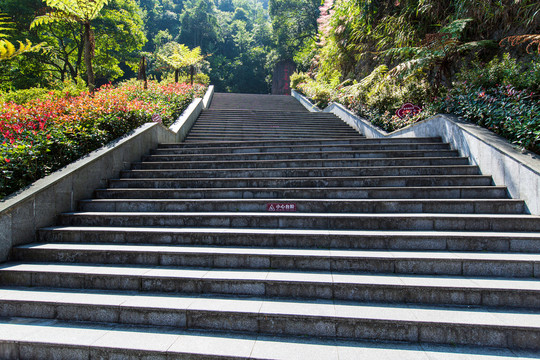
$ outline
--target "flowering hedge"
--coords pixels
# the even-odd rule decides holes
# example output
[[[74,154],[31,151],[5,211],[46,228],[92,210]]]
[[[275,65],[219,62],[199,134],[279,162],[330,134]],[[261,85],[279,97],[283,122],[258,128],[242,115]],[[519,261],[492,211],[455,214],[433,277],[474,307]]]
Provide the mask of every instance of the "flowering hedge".
[[[177,83],[161,84],[149,82],[148,90],[142,90],[140,82],[130,81],[117,86],[103,86],[92,96],[86,92],[74,97],[58,97],[52,92],[40,98],[32,100],[24,104],[17,104],[13,102],[1,103],[0,112],[0,198],[5,196],[64,166],[149,121],[160,121],[168,126],[175,120],[194,98],[202,96],[206,90],[204,86]]]

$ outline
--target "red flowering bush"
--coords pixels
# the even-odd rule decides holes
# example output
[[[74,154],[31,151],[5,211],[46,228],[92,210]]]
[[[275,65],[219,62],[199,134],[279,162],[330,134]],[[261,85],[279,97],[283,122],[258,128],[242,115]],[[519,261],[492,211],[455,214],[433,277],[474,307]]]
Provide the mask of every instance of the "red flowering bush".
[[[52,92],[45,96],[30,101],[22,105],[11,102],[2,103],[0,110],[0,197],[3,197],[64,166],[147,122],[152,121],[152,117],[159,119],[167,126],[171,125],[195,97],[201,97],[207,89],[202,85],[191,85],[178,83],[161,84],[154,82],[149,82],[148,90],[142,90],[140,82],[130,81],[117,86],[103,86],[92,96],[86,92],[74,97],[59,97]]]

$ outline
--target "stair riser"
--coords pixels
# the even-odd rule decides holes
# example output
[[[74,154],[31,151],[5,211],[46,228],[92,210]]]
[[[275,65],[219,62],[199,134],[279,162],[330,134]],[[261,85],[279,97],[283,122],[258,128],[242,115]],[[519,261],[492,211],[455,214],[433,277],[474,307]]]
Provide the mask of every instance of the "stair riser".
[[[78,214],[74,215],[60,215],[60,224],[74,226],[127,226],[206,227],[285,229],[379,230],[446,231],[522,231],[531,232],[540,231],[540,221],[535,218],[525,217],[503,220],[486,216],[480,218],[476,217],[465,217],[457,219],[451,219],[444,216],[436,217],[432,216],[420,217],[396,216],[386,217],[382,216],[342,217],[337,215],[321,217],[299,216],[282,216],[275,214],[271,216],[249,215],[251,216],[240,215],[236,216],[222,215],[218,213],[201,215],[186,213],[179,214],[149,213],[144,213],[144,216],[115,214],[106,216]]]
[[[247,121],[233,122],[221,121],[201,123],[197,122],[192,128],[191,131],[208,133],[216,131],[222,131],[234,133],[234,131],[262,131],[266,130],[281,131],[288,131],[299,132],[299,130],[312,131],[326,131],[327,133],[346,132],[353,134],[358,133],[352,128],[345,124],[328,124],[323,121],[318,123],[314,122],[312,123],[305,121],[278,121],[271,119],[261,119],[260,123],[256,124],[250,123],[248,118]]]
[[[194,135],[189,137],[185,142],[198,141],[228,141],[232,140],[241,141],[250,141],[255,139],[260,140],[270,140],[293,139],[301,137],[306,138],[319,138],[325,135],[324,133],[307,135],[303,134],[290,134],[289,132],[285,132],[287,133],[271,135],[267,134],[255,134],[249,133],[234,135],[225,134],[221,135]],[[348,138],[352,135],[330,135],[329,138],[341,139],[342,138]]]
[[[363,213],[463,213],[490,214],[500,213],[513,214],[520,214],[524,212],[524,203],[520,201],[469,201],[465,202],[423,201],[370,201],[342,201],[338,202],[305,200],[283,200],[272,201],[227,201],[223,200],[209,201],[198,200],[193,202],[187,201],[168,201],[164,200],[152,201],[79,201],[79,210],[84,211],[159,212],[233,212],[237,211],[248,212],[266,212],[268,202],[287,203],[295,202],[298,212]]]
[[[522,290],[518,292],[495,289],[449,288],[422,286],[395,285],[342,283],[304,282],[260,280],[193,278],[166,277],[141,275],[128,277],[114,274],[82,274],[58,272],[31,273],[22,271],[2,271],[0,275],[0,281],[7,286],[46,287],[84,289],[124,290],[175,293],[240,295],[308,299],[312,298],[385,303],[410,303],[456,305],[468,305],[540,309],[540,291]]]
[[[203,161],[193,162],[188,161],[180,162],[153,162],[133,163],[132,169],[218,169],[241,168],[278,168],[335,167],[342,167],[353,166],[357,167],[368,166],[378,167],[389,166],[423,166],[446,165],[468,165],[468,159],[459,157],[443,158],[429,158],[401,158],[357,159],[339,160],[339,159],[307,160],[295,160],[239,161],[216,162],[214,161],[202,162]]]
[[[290,147],[284,146],[264,147],[224,148],[159,148],[152,151],[153,154],[161,154],[165,155],[172,154],[201,154],[224,153],[238,154],[247,153],[291,152],[302,152],[347,151],[379,151],[383,150],[387,151],[412,150],[449,150],[448,144],[435,144],[415,144],[377,145],[360,145],[338,146],[302,146]]]
[[[266,136],[273,135],[288,135],[300,137],[306,137],[316,135],[322,136],[330,134],[330,137],[339,136],[354,136],[357,132],[350,128],[346,129],[338,128],[340,129],[316,128],[298,125],[290,127],[283,127],[276,125],[257,128],[245,127],[234,128],[222,127],[218,129],[207,129],[195,127],[191,129],[189,136],[235,136],[248,134],[255,135],[262,135]]]
[[[497,187],[429,188],[399,188],[367,188],[353,189],[349,188],[303,189],[258,189],[254,188],[248,189],[203,189],[191,190],[171,189],[167,190],[159,189],[137,189],[133,190],[121,189],[95,190],[96,198],[135,199],[236,199],[240,198],[251,199],[283,199],[287,198],[298,199],[326,199],[330,198],[339,199],[498,199],[507,198],[506,189]]]
[[[440,175],[478,175],[480,170],[475,166],[451,166],[447,167],[395,167],[331,168],[263,169],[242,169],[200,170],[137,170],[121,171],[121,178],[207,178],[211,177],[224,178],[239,178],[268,177],[313,177],[368,176],[422,176],[431,175],[435,176]]]
[[[109,180],[109,188],[169,188],[173,189],[182,188],[254,188],[258,187],[263,188],[300,188],[313,187],[317,188],[334,187],[382,187],[441,186],[487,186],[491,185],[491,177],[483,176],[475,177],[415,177],[408,178],[404,177],[386,178],[331,178],[279,179],[205,179],[177,179],[171,180],[167,179],[153,179],[149,180],[139,179],[117,179]]]
[[[180,143],[162,143],[158,145],[158,148],[185,148],[228,147],[262,146],[292,146],[307,145],[311,146],[316,145],[352,145],[356,144],[360,145],[391,144],[430,143],[441,142],[441,138],[398,138],[368,139],[360,135],[351,137],[349,139],[337,140],[325,138],[315,139],[303,139],[301,138],[293,140],[256,141],[248,141],[242,142],[226,141],[214,143],[202,142],[198,143],[193,141]]]
[[[512,235],[508,237],[492,237],[485,235],[473,238],[466,236],[440,234],[436,235],[386,235],[382,233],[370,235],[319,235],[307,234],[289,235],[269,233],[258,234],[240,233],[202,233],[198,232],[172,233],[163,228],[162,232],[141,231],[137,232],[107,230],[103,231],[87,230],[82,231],[62,230],[40,230],[37,235],[37,240],[41,242],[72,243],[115,243],[181,245],[238,246],[263,247],[316,248],[390,250],[429,250],[509,252],[537,253],[540,246],[540,239],[534,239]]]
[[[181,254],[135,251],[127,252],[97,251],[59,250],[16,248],[13,254],[15,260],[20,260],[42,262],[75,263],[97,263],[166,266],[250,269],[309,270],[349,272],[439,275],[487,276],[519,278],[540,278],[540,267],[535,267],[534,261],[482,261],[451,259],[394,259],[369,257],[341,258],[332,258],[321,256],[246,255],[242,254],[227,254],[197,253],[193,252]]]
[[[451,157],[459,155],[455,150],[443,151],[439,150],[433,151],[412,151],[402,150],[404,151],[356,152],[340,152],[334,153],[328,152],[318,153],[314,152],[300,153],[279,153],[233,154],[211,154],[193,155],[189,154],[181,155],[149,155],[141,157],[143,162],[152,161],[231,161],[248,160],[252,161],[263,160],[302,159],[310,160],[315,159],[381,159],[407,157],[407,158],[416,157]]]
[[[211,311],[139,308],[135,308],[99,305],[62,304],[37,302],[30,308],[26,302],[2,301],[0,305],[0,316],[9,317],[27,317],[100,323],[104,322],[128,325],[163,326],[178,329],[231,331],[238,331],[269,335],[296,335],[353,340],[403,341],[500,347],[519,349],[540,349],[540,332],[536,329],[517,329],[510,327],[485,326],[480,328],[473,326],[461,326],[443,323],[401,322],[367,319],[332,318],[319,316],[297,317],[269,313],[215,312]]]

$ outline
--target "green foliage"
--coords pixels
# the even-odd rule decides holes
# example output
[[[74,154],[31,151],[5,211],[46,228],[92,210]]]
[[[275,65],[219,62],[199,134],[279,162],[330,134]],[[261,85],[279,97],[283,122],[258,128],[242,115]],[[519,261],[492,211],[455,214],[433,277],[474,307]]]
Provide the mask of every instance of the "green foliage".
[[[304,46],[305,43],[316,38],[317,32],[317,20],[319,13],[320,0],[269,0],[269,13],[272,20],[273,35],[277,44],[277,50],[282,59],[292,59],[295,53]]]
[[[301,72],[294,72],[290,77],[291,84],[290,85],[292,89],[298,89],[299,84],[304,83],[305,83],[310,80],[309,75]]]
[[[204,57],[201,54],[201,50],[199,46],[191,50],[184,44],[179,44],[175,42],[170,42],[163,46],[158,53],[158,58],[167,66],[175,70],[179,70],[185,67],[193,66],[202,61]]]
[[[22,105],[34,100],[38,100],[45,101],[57,98],[66,98],[79,96],[87,90],[82,81],[75,82],[67,80],[62,83],[56,83],[52,88],[33,88],[10,91],[0,95],[0,103],[6,103],[11,102],[17,104]]]
[[[178,42],[185,44],[191,48],[200,47],[207,50],[211,44],[216,42],[218,38],[219,29],[217,25],[216,9],[213,0],[186,0],[184,10],[180,16],[180,33],[178,37]]]
[[[109,0],[44,0],[47,4],[47,6],[55,10],[55,11],[36,17],[30,27],[34,27],[60,21],[89,22],[95,19],[104,6],[108,4]]]
[[[123,76],[125,71],[135,68],[140,57],[138,53],[146,42],[146,38],[143,31],[144,27],[141,10],[134,0],[110,0],[107,6],[103,7],[98,15],[92,22],[92,31],[95,42],[93,53],[92,68],[98,81],[103,82],[113,81]],[[49,44],[47,55],[39,59],[44,65],[55,80],[64,81],[67,77],[75,81],[87,70],[87,65],[84,60],[85,48],[85,42],[80,23],[64,22],[39,26],[39,36]]]
[[[465,69],[456,76],[458,81],[456,91],[461,90],[466,91],[466,87],[481,88],[494,88],[499,85],[509,85],[518,90],[525,90],[540,94],[540,61],[520,62],[511,57],[509,53],[505,53],[502,57],[496,57],[486,64],[477,61],[471,63],[470,68]]]

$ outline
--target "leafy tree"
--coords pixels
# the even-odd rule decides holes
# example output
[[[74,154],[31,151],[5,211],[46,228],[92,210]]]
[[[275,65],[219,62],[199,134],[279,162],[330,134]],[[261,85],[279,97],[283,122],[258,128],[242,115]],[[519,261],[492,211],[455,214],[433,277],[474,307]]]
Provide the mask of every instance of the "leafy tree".
[[[82,34],[84,49],[84,57],[86,68],[89,88],[92,93],[94,91],[95,83],[94,71],[92,64],[92,60],[94,56],[95,42],[94,33],[90,23],[96,19],[103,7],[108,4],[109,0],[44,0],[49,7],[53,9],[53,11],[41,16],[36,17],[32,23],[31,28],[55,22],[71,22],[81,24],[83,29]]]
[[[102,9],[98,17],[93,21],[95,44],[94,48],[93,69],[96,79],[101,82],[112,81],[122,76],[125,71],[136,68],[139,58],[139,53],[146,42],[144,32],[143,13],[134,0],[110,0],[109,4]],[[77,81],[84,70],[84,39],[81,35],[83,29],[81,24],[76,22],[60,22],[39,25],[39,36],[49,44],[49,51],[48,56],[44,56],[39,60],[47,66],[57,80],[63,81],[67,78]]]
[[[197,47],[191,50],[183,44],[179,44],[175,42],[170,42],[165,45],[158,55],[159,60],[163,62],[167,66],[175,71],[175,82],[178,82],[180,70],[187,67],[190,69],[191,81],[191,86],[193,83],[194,67],[203,60],[200,47]]]
[[[279,53],[283,59],[292,59],[294,55],[308,40],[316,38],[317,34],[317,20],[319,16],[319,12],[320,0],[269,0],[269,12],[272,23],[273,32]]]
[[[217,42],[219,34],[219,30],[217,25],[216,10],[213,0],[187,0],[184,6],[184,10],[180,17],[181,31],[177,41],[191,47],[199,47],[206,49]]]

